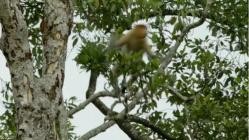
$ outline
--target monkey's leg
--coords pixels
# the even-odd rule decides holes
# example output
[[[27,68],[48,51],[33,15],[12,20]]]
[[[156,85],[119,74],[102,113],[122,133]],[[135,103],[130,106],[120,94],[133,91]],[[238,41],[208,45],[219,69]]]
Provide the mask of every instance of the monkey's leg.
[[[119,97],[120,97],[120,91],[118,83],[118,78],[119,76],[118,71],[118,67],[120,66],[116,65],[115,65],[112,70],[111,85],[113,86],[115,94]]]

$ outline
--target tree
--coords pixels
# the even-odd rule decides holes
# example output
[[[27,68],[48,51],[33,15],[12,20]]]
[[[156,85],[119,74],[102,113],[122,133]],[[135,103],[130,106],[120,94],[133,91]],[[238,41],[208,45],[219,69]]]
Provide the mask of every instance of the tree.
[[[3,0],[0,4],[0,22],[3,26],[2,36],[0,40],[0,49],[6,58],[11,77],[11,83],[6,90],[12,90],[14,103],[4,94],[10,106],[5,113],[1,116],[2,124],[9,131],[0,131],[0,137],[16,136],[16,139],[58,139],[62,140],[72,139],[70,131],[71,126],[68,119],[92,102],[106,117],[104,123],[79,137],[80,140],[89,139],[104,131],[116,123],[132,140],[170,139],[246,139],[247,135],[246,131],[248,127],[245,125],[248,117],[248,93],[247,89],[248,83],[248,44],[247,39],[248,25],[247,1],[243,0],[235,1],[231,0],[221,1],[208,0],[204,1],[181,0],[173,1],[150,0],[146,1],[140,0],[133,1],[129,0],[77,0],[73,1],[65,0],[42,1],[26,0],[19,1],[15,0]],[[150,37],[157,57],[146,63],[142,60],[138,60],[139,54],[126,55],[116,49],[109,49],[109,43],[113,29],[118,35],[128,29],[133,22],[141,19],[149,21],[153,30]],[[63,98],[62,92],[67,45],[68,39],[72,31],[73,46],[81,45],[81,50],[75,60],[81,68],[91,72],[85,101],[78,105],[66,104]],[[178,107],[173,111],[173,117],[168,117],[167,112],[156,110],[159,101],[163,101],[166,97],[166,102]],[[204,24],[210,33],[203,38],[189,35],[194,30]],[[112,67],[117,64],[121,67],[118,87],[113,87],[113,78],[118,79],[112,75]],[[107,87],[100,92],[95,92],[97,80],[100,75],[104,76],[107,80]],[[112,97],[114,102],[110,109],[100,97]],[[116,104],[122,104],[124,110],[120,112],[115,111]],[[85,29],[93,34],[92,38],[81,33]],[[145,112],[151,115],[144,117]],[[134,109],[136,113],[130,113]]]
[[[20,2],[15,0],[7,1],[1,1],[0,8],[0,17],[3,28],[3,34],[0,47],[8,63],[8,67],[10,71],[13,96],[15,104],[16,116],[16,135],[17,133],[16,139],[67,139],[67,131],[65,123],[67,119],[66,112],[63,102],[63,98],[61,92],[63,84],[64,72],[64,66],[67,42],[71,29],[73,16],[72,11],[72,5],[70,5],[69,1],[47,1],[43,2],[27,1],[22,1]],[[35,34],[40,40],[42,37],[42,44],[34,42],[36,46],[42,46],[42,68],[39,69],[39,77],[35,75],[36,68],[32,66],[34,63],[30,44],[35,38]],[[33,11],[29,10],[36,10],[33,12],[38,12],[43,11],[42,32],[41,32],[33,27],[39,22],[41,15],[34,13],[30,15]],[[36,8],[33,6],[39,6]]]

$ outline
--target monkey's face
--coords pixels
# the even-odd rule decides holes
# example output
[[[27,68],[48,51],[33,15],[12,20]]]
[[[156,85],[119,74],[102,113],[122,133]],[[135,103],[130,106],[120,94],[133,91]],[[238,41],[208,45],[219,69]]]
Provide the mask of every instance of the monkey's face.
[[[138,38],[145,38],[147,34],[147,30],[146,26],[142,25],[137,25],[134,30],[135,30],[135,36]]]

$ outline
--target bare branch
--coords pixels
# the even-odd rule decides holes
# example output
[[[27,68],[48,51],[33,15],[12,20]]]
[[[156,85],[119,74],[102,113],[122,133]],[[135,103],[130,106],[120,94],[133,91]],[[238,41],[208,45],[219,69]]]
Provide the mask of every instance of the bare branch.
[[[132,110],[136,105],[138,100],[142,97],[143,97],[141,92],[140,94],[137,95],[139,96],[136,96],[132,103],[131,102],[128,106],[128,109],[125,109],[119,113],[115,112],[111,113],[113,114],[117,114],[116,116],[112,117],[108,118],[110,119],[117,120],[121,121],[120,120],[124,121],[124,118],[127,112],[127,111],[128,110],[129,111],[128,112]],[[90,138],[89,136],[93,137],[94,136],[95,136],[101,132],[103,132],[114,124],[115,124],[115,122],[111,120],[111,122],[110,120],[108,124],[106,124],[106,123],[90,131],[86,134],[83,134],[85,135],[81,137],[88,138],[86,137]],[[135,133],[137,132],[132,132],[137,135],[139,135]],[[132,128],[130,125],[129,127],[132,129]],[[110,108],[109,111],[111,111]],[[79,139],[82,140],[84,139]],[[114,93],[113,95],[115,95]],[[146,137],[145,139],[147,139]]]
[[[99,126],[89,131],[79,138],[79,140],[88,140],[93,137],[99,134],[100,133],[104,132],[109,128],[115,124],[115,122],[113,121],[109,121],[107,122],[106,122]]]
[[[159,135],[163,137],[164,139],[169,140],[175,140],[177,139],[170,136],[170,135],[166,133],[163,129],[159,127],[155,124],[143,118],[137,117],[139,116],[132,115],[128,115],[127,118],[129,121],[134,122],[141,124],[146,127],[150,128],[151,130],[155,132]]]
[[[92,95],[87,99],[83,102],[81,103],[76,107],[72,109],[68,112],[68,117],[73,117],[71,116],[83,109],[90,103],[97,98],[101,97],[108,96],[114,97],[116,95],[111,93],[110,93],[103,91]]]
[[[107,119],[122,120],[127,114],[129,112],[133,109],[134,109],[138,102],[143,96],[144,98],[143,92],[140,92],[137,94],[136,95],[131,103],[126,106],[126,108],[119,113],[114,112],[111,110],[109,110],[113,113],[108,113],[112,115],[111,116],[107,116],[106,120]]]
[[[123,120],[124,120],[124,118],[127,112],[128,110],[128,112],[132,110],[136,105],[138,100],[142,98],[140,97],[143,97],[143,94],[141,93],[139,93],[135,98],[127,107],[129,109],[125,109],[119,113],[115,112],[110,113],[112,114],[116,114],[116,116],[111,116],[107,119],[120,120],[118,121]],[[87,139],[85,138],[90,138],[94,136],[95,136],[101,132],[103,132],[114,124],[115,124],[115,122],[111,120],[108,124],[106,123],[88,132],[81,137],[81,138]],[[93,96],[95,95],[91,95],[89,99]],[[111,94],[114,95],[115,97],[115,94]],[[109,111],[111,111],[110,109]],[[84,139],[80,139],[82,140]]]
[[[89,82],[88,88],[86,93],[86,97],[87,99],[91,97],[91,95],[92,97],[96,89],[97,79],[99,75],[98,73],[91,71]]]
[[[137,131],[133,126],[124,120],[120,121],[121,120],[117,120],[115,121],[120,128],[122,130],[133,140],[142,140],[140,139],[146,140],[150,140],[150,138],[146,135],[142,134],[142,133]],[[86,96],[87,98],[91,96],[94,92],[96,87],[96,85],[98,74],[92,71],[91,72],[91,73],[89,85],[88,90],[86,94]],[[108,115],[109,111],[110,113],[111,111],[101,100],[97,98],[98,99],[96,99],[92,101],[95,106],[105,115]]]
[[[120,120],[122,121],[116,120],[117,123],[120,128],[129,136],[131,140],[152,140],[148,135],[143,133],[143,132],[138,131],[135,126],[132,126],[132,124],[129,124],[131,123],[125,120]]]
[[[86,97],[87,99],[93,95],[96,89],[97,80],[98,76],[98,73],[97,73],[93,71],[91,71],[89,83],[88,88],[86,93]],[[96,99],[92,101],[95,106],[105,115],[107,115],[109,111],[109,109],[102,101],[97,98],[98,99]]]

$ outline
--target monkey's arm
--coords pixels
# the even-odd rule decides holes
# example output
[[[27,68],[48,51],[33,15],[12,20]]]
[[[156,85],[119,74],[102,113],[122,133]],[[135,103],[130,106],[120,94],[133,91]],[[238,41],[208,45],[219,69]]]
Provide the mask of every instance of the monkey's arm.
[[[132,35],[132,32],[131,31],[129,32],[125,35],[123,36],[118,40],[117,41],[115,44],[115,47],[121,47],[125,45],[127,45],[127,43],[130,39]]]
[[[152,52],[151,47],[146,41],[144,44],[145,53],[146,52],[148,56],[148,58],[149,60],[155,57],[155,54]]]

